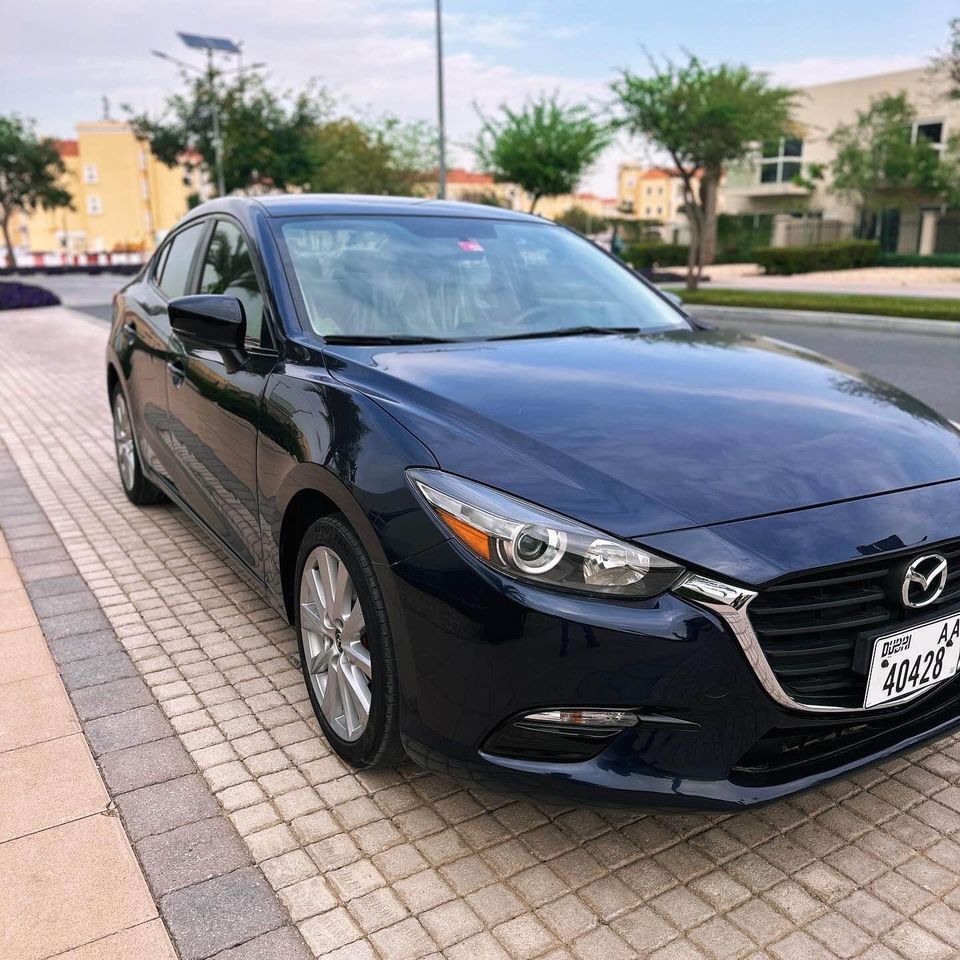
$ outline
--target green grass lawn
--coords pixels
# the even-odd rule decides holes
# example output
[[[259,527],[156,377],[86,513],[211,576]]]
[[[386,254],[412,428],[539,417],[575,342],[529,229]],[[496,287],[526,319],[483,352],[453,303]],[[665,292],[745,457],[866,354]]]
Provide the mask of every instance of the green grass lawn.
[[[686,304],[699,304],[721,306],[866,314],[921,319],[960,321],[960,299],[821,293],[814,292],[704,288],[694,291],[688,291],[680,287],[670,287],[671,291],[679,295]]]

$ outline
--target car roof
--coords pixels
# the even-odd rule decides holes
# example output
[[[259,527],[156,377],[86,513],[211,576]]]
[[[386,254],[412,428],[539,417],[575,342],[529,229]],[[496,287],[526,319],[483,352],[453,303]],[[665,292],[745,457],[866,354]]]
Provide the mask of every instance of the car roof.
[[[242,210],[250,214],[257,208],[270,217],[333,215],[410,215],[444,217],[462,217],[516,220],[543,223],[545,219],[533,215],[487,205],[438,199],[346,194],[282,194],[256,197],[227,197],[206,202],[190,211],[193,217],[217,212],[238,213]]]

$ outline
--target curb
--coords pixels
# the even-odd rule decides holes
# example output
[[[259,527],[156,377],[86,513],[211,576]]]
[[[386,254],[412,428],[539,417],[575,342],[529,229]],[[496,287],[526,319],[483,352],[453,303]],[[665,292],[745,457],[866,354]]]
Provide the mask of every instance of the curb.
[[[737,319],[752,322],[768,321],[790,323],[800,323],[831,327],[846,327],[911,333],[925,335],[960,337],[960,322],[954,321],[917,319],[870,315],[797,310],[785,310],[745,307],[733,307],[696,304],[684,304],[684,309],[696,318],[708,321],[712,319],[723,320]]]

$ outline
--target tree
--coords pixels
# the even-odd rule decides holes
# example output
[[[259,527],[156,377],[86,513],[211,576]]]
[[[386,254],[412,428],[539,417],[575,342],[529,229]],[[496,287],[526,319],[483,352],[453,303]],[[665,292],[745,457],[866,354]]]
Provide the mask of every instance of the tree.
[[[832,169],[832,188],[836,193],[856,199],[864,213],[875,213],[883,207],[895,206],[922,196],[954,202],[960,189],[956,177],[958,158],[956,138],[949,140],[942,158],[926,138],[914,134],[916,114],[905,93],[874,98],[866,110],[858,111],[854,122],[838,126],[828,138],[836,151]]]
[[[584,104],[562,105],[553,97],[542,96],[529,102],[519,112],[503,104],[498,117],[493,118],[480,114],[481,127],[475,146],[475,152],[480,166],[494,175],[496,181],[515,183],[532,197],[530,213],[541,197],[572,193],[585,172],[610,142],[613,136],[609,124],[596,120],[594,111]]]
[[[934,71],[945,76],[948,82],[948,98],[960,101],[960,18],[954,18],[948,22],[949,38],[947,47],[931,59],[931,65]]]
[[[504,207],[507,205],[506,201],[502,200],[494,190],[490,189],[485,190],[481,189],[463,191],[457,198],[460,202],[464,202],[496,207]]]
[[[572,229],[585,236],[602,232],[608,228],[610,224],[609,219],[594,215],[581,206],[575,204],[556,217],[557,222]]]
[[[34,123],[15,115],[0,118],[0,223],[10,266],[15,265],[14,250],[9,231],[11,218],[16,211],[28,217],[39,207],[50,209],[72,206],[72,195],[61,185],[65,167],[52,138],[37,138]]]
[[[215,182],[216,144],[214,136],[214,109],[217,109],[223,147],[223,165],[225,193],[247,189],[255,184],[265,182],[277,187],[302,186],[309,178],[313,164],[311,141],[316,129],[330,114],[333,103],[322,90],[311,85],[299,93],[278,93],[269,87],[263,74],[255,70],[245,72],[228,79],[212,70],[197,76],[181,74],[186,90],[168,97],[163,115],[157,117],[141,114],[131,116],[131,124],[138,135],[149,142],[152,151],[159,160],[171,166],[175,165],[184,152],[192,149],[200,154],[211,181]]]
[[[432,178],[431,170],[436,166],[436,137],[432,128],[426,123],[404,123],[389,115],[366,124],[348,117],[336,118],[318,126],[312,134],[310,149],[311,164],[309,176],[309,189],[319,192],[409,195]]]
[[[685,64],[651,61],[653,76],[643,77],[625,71],[612,87],[621,107],[620,125],[633,134],[647,137],[670,157],[682,180],[686,211],[692,229],[687,289],[697,289],[704,263],[712,262],[716,246],[716,222],[717,192],[724,166],[747,157],[760,142],[777,140],[792,129],[792,114],[798,93],[790,88],[771,86],[765,76],[739,64],[709,67],[692,54]]]

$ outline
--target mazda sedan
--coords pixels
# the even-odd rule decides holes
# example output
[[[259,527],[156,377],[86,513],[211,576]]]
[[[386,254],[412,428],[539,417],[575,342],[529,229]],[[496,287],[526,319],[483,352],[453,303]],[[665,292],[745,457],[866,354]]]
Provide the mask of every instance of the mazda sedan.
[[[358,768],[395,763],[403,757],[474,782],[606,803],[735,808],[771,801],[904,751],[960,727],[960,431],[930,409],[889,385],[787,343],[706,329],[615,259],[562,227],[532,216],[467,204],[386,198],[287,196],[210,202],[188,214],[116,300],[106,366],[120,478],[135,505],[172,499],[212,535],[295,626],[304,680],[321,730],[337,754]]]

